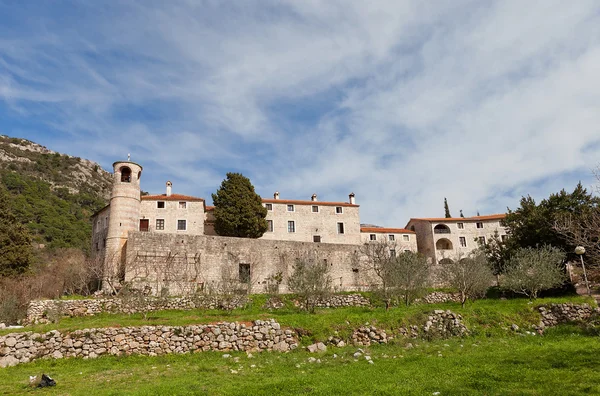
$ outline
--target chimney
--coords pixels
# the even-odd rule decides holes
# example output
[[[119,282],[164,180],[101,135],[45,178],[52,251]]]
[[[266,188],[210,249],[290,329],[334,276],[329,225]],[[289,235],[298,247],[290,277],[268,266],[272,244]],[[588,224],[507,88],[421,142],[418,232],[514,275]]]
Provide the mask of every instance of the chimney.
[[[280,195],[278,191],[277,190],[274,194],[274,199],[278,200]]]
[[[349,194],[349,203],[354,205],[355,203],[355,195],[353,192]]]
[[[167,197],[171,196],[172,192],[172,183],[169,181],[167,181],[166,184],[166,195]]]
[[[313,194],[311,197],[311,201],[317,201],[317,194]]]

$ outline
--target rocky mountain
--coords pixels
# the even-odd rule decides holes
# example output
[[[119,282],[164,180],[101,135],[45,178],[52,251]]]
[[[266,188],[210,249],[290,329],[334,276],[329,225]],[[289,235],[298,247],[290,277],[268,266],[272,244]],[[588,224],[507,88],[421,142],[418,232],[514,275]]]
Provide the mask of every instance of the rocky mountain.
[[[10,198],[9,205],[17,220],[27,226],[35,242],[40,246],[52,248],[76,248],[88,251],[90,245],[91,231],[90,215],[107,204],[110,196],[112,181],[110,173],[102,169],[97,163],[84,159],[58,153],[38,144],[25,139],[9,137],[0,135],[0,188],[5,189]]]
[[[0,168],[16,172],[22,175],[31,176],[50,184],[53,189],[65,188],[71,193],[76,194],[82,192],[93,192],[108,202],[110,195],[112,179],[111,174],[103,169],[96,163],[89,160],[58,153],[29,140],[0,135]]]

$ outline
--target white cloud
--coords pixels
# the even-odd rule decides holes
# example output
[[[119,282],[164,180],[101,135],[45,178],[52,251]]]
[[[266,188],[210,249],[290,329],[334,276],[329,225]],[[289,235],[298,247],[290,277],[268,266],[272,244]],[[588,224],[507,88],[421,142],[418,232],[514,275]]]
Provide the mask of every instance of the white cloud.
[[[169,3],[141,1],[101,8],[78,3],[71,24],[57,25],[46,8],[34,17],[41,24],[13,30],[0,41],[0,96],[14,117],[32,117],[50,127],[42,143],[70,153],[99,160],[106,165],[131,151],[145,167],[145,189],[161,191],[166,177],[175,180],[178,191],[209,197],[229,169],[248,173],[261,193],[268,196],[277,189],[287,198],[307,198],[316,191],[320,200],[341,200],[354,190],[364,222],[400,227],[411,217],[441,215],[445,196],[455,214],[462,208],[466,215],[503,211],[507,206],[516,207],[520,196],[529,193],[543,197],[563,187],[572,188],[579,178],[591,183],[589,169],[595,166],[600,154],[600,19],[598,2],[584,0],[573,3],[500,1],[483,4],[473,1],[441,1],[434,4],[415,1],[304,1],[234,3],[182,1]]]

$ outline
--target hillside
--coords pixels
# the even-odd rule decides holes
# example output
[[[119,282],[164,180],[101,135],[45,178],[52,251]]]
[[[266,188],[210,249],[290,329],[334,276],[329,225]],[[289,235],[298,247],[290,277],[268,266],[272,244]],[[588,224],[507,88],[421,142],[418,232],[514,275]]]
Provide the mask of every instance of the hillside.
[[[110,197],[111,184],[112,180],[110,173],[104,170],[96,163],[92,161],[58,153],[38,144],[25,139],[15,138],[0,135],[0,169],[5,169],[16,172],[25,176],[30,176],[48,183],[55,189],[60,188],[66,188],[70,193],[91,192],[107,201]]]
[[[94,162],[76,157],[60,154],[28,140],[4,136],[0,136],[0,183],[9,193],[11,198],[10,205],[18,221],[26,225],[31,232],[35,242],[50,248],[72,247],[88,250],[91,233],[90,216],[109,201],[111,183],[111,175]]]

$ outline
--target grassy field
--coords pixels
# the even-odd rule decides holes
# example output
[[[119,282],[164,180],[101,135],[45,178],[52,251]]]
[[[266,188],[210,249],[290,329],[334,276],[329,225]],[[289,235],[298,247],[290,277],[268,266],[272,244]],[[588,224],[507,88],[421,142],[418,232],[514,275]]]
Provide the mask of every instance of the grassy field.
[[[459,394],[557,395],[600,394],[600,351],[598,338],[565,331],[543,336],[516,336],[505,338],[450,340],[433,342],[416,342],[414,348],[406,349],[400,346],[376,346],[364,350],[372,358],[372,365],[362,356],[355,359],[353,355],[357,349],[349,347],[329,351],[322,355],[311,355],[302,351],[285,354],[261,353],[250,359],[243,353],[232,353],[230,358],[224,358],[222,353],[204,353],[150,358],[146,357],[105,357],[91,361],[76,359],[38,362],[0,370],[0,394],[99,395],[139,394],[146,395],[202,394],[215,395],[250,395],[345,394],[349,395],[384,394],[446,395]],[[56,388],[34,389],[27,387],[29,375],[39,375],[43,372],[50,374],[57,382]],[[317,362],[308,361],[311,356],[318,358]]]
[[[556,395],[600,394],[600,340],[596,334],[572,325],[564,325],[548,330],[544,336],[515,334],[509,328],[513,322],[524,328],[540,320],[534,306],[544,303],[566,301],[589,301],[579,297],[553,299],[541,299],[532,304],[526,299],[478,301],[463,308],[458,304],[445,304],[393,309],[386,313],[383,309],[352,308],[320,310],[313,316],[290,309],[277,312],[264,312],[257,307],[231,312],[194,312],[174,311],[153,313],[147,322],[141,316],[114,315],[64,320],[57,325],[36,328],[40,332],[52,328],[68,329],[117,325],[169,324],[176,325],[273,317],[286,326],[304,329],[311,334],[303,339],[303,344],[324,339],[335,331],[347,334],[353,327],[369,322],[383,328],[392,328],[420,319],[433,308],[450,309],[463,315],[473,334],[467,338],[433,341],[398,340],[397,344],[364,348],[365,355],[355,358],[356,347],[330,348],[324,355],[310,354],[301,349],[285,354],[262,352],[250,358],[244,353],[230,353],[231,357],[224,358],[222,353],[211,352],[157,357],[104,357],[93,360],[72,359],[39,361],[0,370],[0,394],[89,395],[113,395],[130,394],[153,395],[188,394],[229,395],[238,394],[250,395],[345,394],[352,395],[375,394],[456,395],[470,394]],[[34,389],[27,386],[29,376],[47,373],[57,381],[56,388]],[[414,348],[406,348],[409,341]]]

